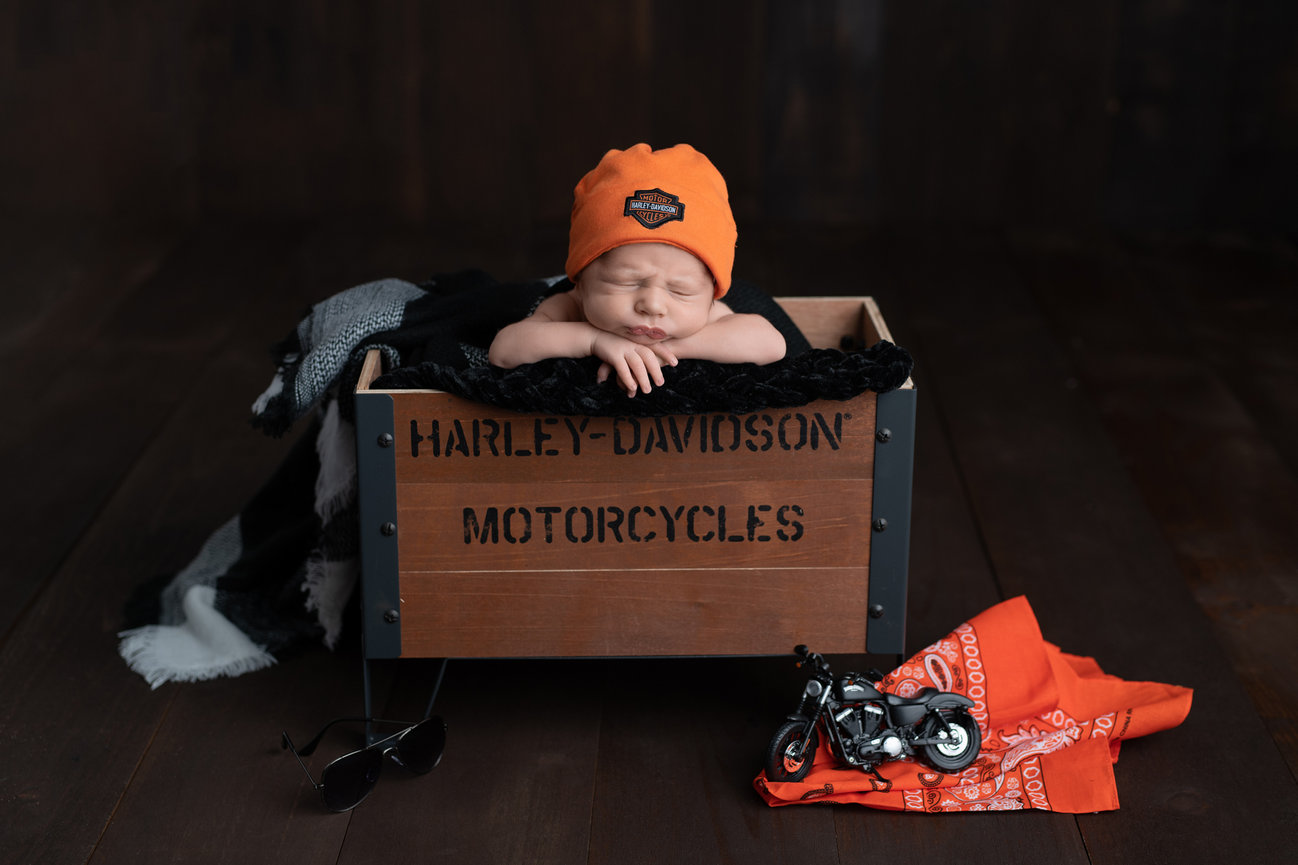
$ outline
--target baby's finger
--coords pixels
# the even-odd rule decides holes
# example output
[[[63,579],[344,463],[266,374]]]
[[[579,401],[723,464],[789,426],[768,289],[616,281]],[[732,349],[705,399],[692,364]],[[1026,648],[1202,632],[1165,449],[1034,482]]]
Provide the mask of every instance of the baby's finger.
[[[651,380],[651,374],[647,366],[646,360],[638,350],[629,354],[626,359],[637,383],[643,392],[649,393],[652,385]]]
[[[642,358],[649,375],[657,386],[662,386],[665,382],[661,367],[661,361],[656,349],[652,348],[647,351],[642,351]]]
[[[604,383],[609,377],[613,367],[607,362],[602,362],[597,372],[596,381],[598,383]]]
[[[618,358],[616,362],[612,365],[612,369],[616,372],[619,384],[627,393],[629,397],[634,397],[637,385],[631,370],[625,358]]]
[[[678,363],[678,359],[672,351],[665,344],[659,343],[652,346],[653,350],[659,359],[668,365],[675,367]]]

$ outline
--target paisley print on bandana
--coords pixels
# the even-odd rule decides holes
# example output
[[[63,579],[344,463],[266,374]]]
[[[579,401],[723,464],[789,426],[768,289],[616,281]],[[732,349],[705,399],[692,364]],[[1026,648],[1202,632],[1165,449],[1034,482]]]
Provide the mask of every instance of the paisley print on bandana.
[[[872,775],[839,765],[822,745],[806,778],[799,782],[769,782],[760,774],[753,783],[758,793],[772,806],[807,801],[847,802],[886,809],[931,812],[1035,809],[1079,813],[1117,809],[1118,801],[1113,765],[1117,761],[1121,740],[1175,727],[1187,716],[1193,698],[1190,689],[1158,683],[1127,682],[1105,674],[1093,659],[1066,654],[1042,638],[1027,599],[1019,597],[993,607],[913,656],[883,679],[882,688],[907,697],[928,686],[969,696],[984,741],[978,759],[959,775],[942,775],[909,758],[882,764],[878,771],[888,782],[882,786]]]

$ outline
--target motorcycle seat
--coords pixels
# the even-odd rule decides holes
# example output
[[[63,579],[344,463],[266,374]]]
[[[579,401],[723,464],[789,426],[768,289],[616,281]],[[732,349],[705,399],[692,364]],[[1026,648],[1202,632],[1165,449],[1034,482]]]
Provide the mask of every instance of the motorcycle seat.
[[[932,687],[925,687],[910,697],[904,697],[891,693],[886,693],[886,701],[889,706],[896,706],[922,704],[935,694],[940,693],[939,689]]]

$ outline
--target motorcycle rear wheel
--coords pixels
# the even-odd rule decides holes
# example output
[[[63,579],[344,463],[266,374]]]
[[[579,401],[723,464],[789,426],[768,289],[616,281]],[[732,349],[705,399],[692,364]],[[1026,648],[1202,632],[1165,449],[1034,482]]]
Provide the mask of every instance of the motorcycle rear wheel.
[[[813,729],[805,747],[799,750],[806,731],[807,721],[801,719],[788,721],[779,728],[769,744],[766,760],[765,777],[772,782],[800,781],[807,775],[813,763],[818,744],[818,733]]]
[[[977,757],[981,744],[981,734],[977,723],[969,713],[961,709],[942,711],[942,716],[950,726],[953,736],[949,741],[924,745],[922,749],[923,759],[930,767],[945,773],[960,772],[972,764]],[[925,724],[921,735],[926,738],[936,737],[947,729],[939,718],[931,718]]]

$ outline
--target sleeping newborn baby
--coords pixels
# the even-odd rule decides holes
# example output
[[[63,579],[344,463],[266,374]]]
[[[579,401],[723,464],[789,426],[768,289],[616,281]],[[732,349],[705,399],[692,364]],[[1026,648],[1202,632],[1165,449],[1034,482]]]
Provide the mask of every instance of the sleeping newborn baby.
[[[769,364],[785,356],[785,339],[768,320],[758,315],[734,313],[721,299],[730,287],[737,233],[723,177],[703,154],[684,144],[657,151],[642,143],[624,151],[612,150],[575,186],[566,272],[574,287],[544,299],[529,317],[500,329],[489,350],[489,362],[504,369],[549,358],[597,356],[602,362],[596,377],[601,383],[613,375],[629,397],[664,383],[662,368],[690,358],[723,362]]]

